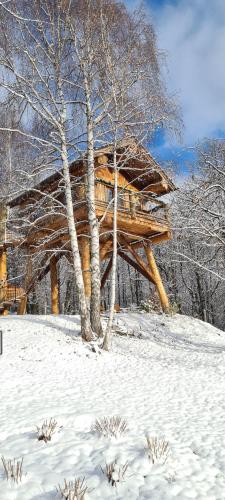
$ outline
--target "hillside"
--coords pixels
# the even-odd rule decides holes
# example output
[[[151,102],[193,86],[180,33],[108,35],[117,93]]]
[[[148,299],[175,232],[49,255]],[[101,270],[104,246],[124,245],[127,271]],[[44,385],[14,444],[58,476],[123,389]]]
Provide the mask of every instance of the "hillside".
[[[0,327],[3,331],[3,354],[0,358],[1,376],[0,395],[1,399],[0,420],[0,454],[7,458],[24,458],[24,477],[19,485],[6,481],[3,467],[0,463],[0,500],[48,500],[61,497],[56,491],[56,486],[76,477],[85,477],[89,490],[84,500],[94,499],[164,500],[177,499],[220,500],[225,499],[225,402],[224,391],[225,369],[225,333],[198,320],[178,315],[174,317],[133,313],[121,313],[116,316],[119,331],[132,335],[114,335],[112,353],[101,352],[95,347],[84,344],[78,335],[79,329],[79,317],[61,316],[11,316],[0,319]],[[90,428],[97,418],[115,416],[126,418],[128,431],[117,438],[100,436]],[[146,449],[146,436],[163,438],[169,442],[169,454],[165,463],[164,457],[152,464]],[[129,464],[123,481],[112,487],[100,468],[116,459],[119,464]],[[56,431],[50,442],[37,441],[36,427],[52,417],[57,421]]]

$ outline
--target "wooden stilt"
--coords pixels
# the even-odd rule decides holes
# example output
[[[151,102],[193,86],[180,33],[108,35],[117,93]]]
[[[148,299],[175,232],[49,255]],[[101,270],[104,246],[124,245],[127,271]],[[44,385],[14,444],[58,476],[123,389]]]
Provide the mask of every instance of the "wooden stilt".
[[[106,242],[100,245],[100,259],[101,261],[105,259],[107,254],[112,248],[112,240],[107,240]]]
[[[2,249],[4,250],[0,251],[0,300],[3,301],[5,297],[6,293],[7,281],[7,252],[5,248]],[[4,311],[3,314],[4,315],[5,315]]]
[[[149,245],[144,246],[147,259],[150,269],[154,277],[155,283],[163,310],[165,312],[169,312],[170,307],[169,300],[162,281],[156,262],[151,248]]]
[[[85,295],[88,302],[89,303],[90,302],[91,294],[91,283],[90,262],[90,250],[89,237],[87,236],[83,236],[79,238],[79,249],[80,251],[82,268],[83,276],[85,291]]]
[[[30,249],[28,249],[27,266],[25,280],[24,291],[25,289],[25,294],[20,301],[18,308],[17,314],[19,315],[23,315],[26,314],[27,307],[28,289],[28,285],[31,279],[32,273],[32,258],[30,254]]]
[[[57,266],[57,260],[55,255],[53,255],[50,260],[50,269],[51,289],[51,313],[54,314],[59,314],[59,292],[58,285]]]
[[[6,249],[3,249],[0,254],[0,280],[6,282],[7,280],[7,253]]]
[[[101,289],[103,289],[106,281],[111,269],[112,265],[112,257],[111,257],[107,265],[102,277],[101,282]]]
[[[18,315],[22,315],[26,314],[27,299],[27,295],[25,295],[25,297],[24,295],[20,301],[17,312]]]

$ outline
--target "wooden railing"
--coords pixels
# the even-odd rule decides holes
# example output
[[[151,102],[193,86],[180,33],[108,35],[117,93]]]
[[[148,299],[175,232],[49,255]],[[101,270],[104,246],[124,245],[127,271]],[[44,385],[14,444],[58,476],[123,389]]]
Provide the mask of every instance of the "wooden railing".
[[[133,218],[141,217],[153,221],[153,220],[163,225],[170,226],[170,215],[169,206],[150,194],[150,193],[134,191],[126,188],[119,188],[117,204],[118,208],[118,213],[124,213],[128,214]],[[104,182],[98,180],[96,183],[96,191],[95,204],[97,209],[100,208],[108,212],[112,212],[114,203],[113,198],[113,186]],[[75,211],[87,205],[86,199],[83,196],[74,200],[74,209]]]
[[[14,241],[19,237],[15,235],[16,234],[10,231],[6,228],[6,230],[4,232],[0,233],[0,246],[6,244],[8,245]]]
[[[128,207],[118,206],[118,216],[123,213],[129,215],[134,219],[143,218],[150,221],[154,221],[167,226],[169,227],[170,225],[170,219],[168,210],[162,208],[157,211],[159,212],[150,211],[152,210],[147,210],[137,207],[134,209],[130,207]],[[113,208],[113,205],[101,200],[96,200],[96,208],[101,208],[101,209],[106,211],[107,212],[112,212]]]
[[[130,214],[132,218],[136,218],[141,217],[149,220],[153,220],[170,226],[169,213],[169,207],[164,203],[150,193],[142,192],[120,187],[118,189],[118,200],[117,198],[118,213],[123,212]],[[113,191],[113,186],[102,181],[96,181],[96,208],[101,207],[108,211],[112,211],[114,202],[113,201],[114,192]]]
[[[23,288],[8,284],[6,285],[2,285],[2,287],[0,283],[0,304],[3,303],[16,302],[21,299],[24,294],[24,292]]]

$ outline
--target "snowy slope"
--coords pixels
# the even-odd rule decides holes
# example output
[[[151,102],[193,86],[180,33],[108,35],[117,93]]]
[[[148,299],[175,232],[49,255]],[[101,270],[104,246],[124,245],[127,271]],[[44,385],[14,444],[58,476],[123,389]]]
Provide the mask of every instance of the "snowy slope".
[[[78,336],[79,322],[77,317],[30,316],[18,317],[14,316],[2,318],[0,324],[4,339],[4,352],[0,359],[1,380],[0,389],[1,404],[0,411],[0,454],[9,459],[24,457],[24,479],[17,485],[6,481],[3,469],[0,463],[0,500],[47,500],[60,498],[56,491],[56,486],[63,483],[64,478],[85,477],[90,490],[85,499],[169,500],[175,499],[222,500],[225,496],[225,334],[203,322],[182,316],[169,317],[157,315],[133,313],[119,313],[116,318],[120,329],[136,335],[131,337],[115,335],[112,353],[94,353]],[[129,431],[119,438],[100,437],[90,429],[97,417],[119,415],[127,419]],[[151,464],[146,451],[145,434],[169,440],[170,454],[165,464]],[[110,485],[100,469],[116,458],[122,464],[129,463],[125,479],[117,488]],[[49,444],[37,440],[35,428],[51,417],[58,421],[57,431]]]

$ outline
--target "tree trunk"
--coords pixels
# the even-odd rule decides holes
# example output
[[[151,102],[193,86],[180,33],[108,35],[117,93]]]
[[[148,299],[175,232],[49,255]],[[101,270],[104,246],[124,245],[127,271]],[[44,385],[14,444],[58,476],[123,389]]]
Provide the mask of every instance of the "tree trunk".
[[[109,352],[112,332],[112,327],[114,315],[115,302],[116,288],[116,281],[117,259],[117,211],[118,189],[118,176],[116,154],[116,146],[114,149],[114,157],[113,161],[114,171],[114,200],[113,223],[113,246],[112,269],[111,273],[110,294],[109,317],[108,321],[105,335],[103,343],[103,349]]]
[[[81,318],[81,330],[82,338],[87,341],[93,340],[92,331],[90,321],[89,314],[86,302],[84,285],[82,271],[80,255],[79,251],[77,235],[74,217],[72,196],[68,157],[65,137],[62,133],[61,137],[62,141],[61,148],[62,149],[61,154],[63,166],[63,172],[65,185],[65,189],[66,205],[68,225],[73,261],[73,265],[75,274],[80,316]]]
[[[90,103],[87,95],[87,131],[88,153],[87,190],[88,218],[90,230],[91,265],[91,291],[90,314],[92,330],[99,336],[103,335],[100,312],[101,298],[101,284],[100,263],[99,228],[99,223],[96,215],[95,202],[95,181],[94,158],[94,146],[93,123]]]

